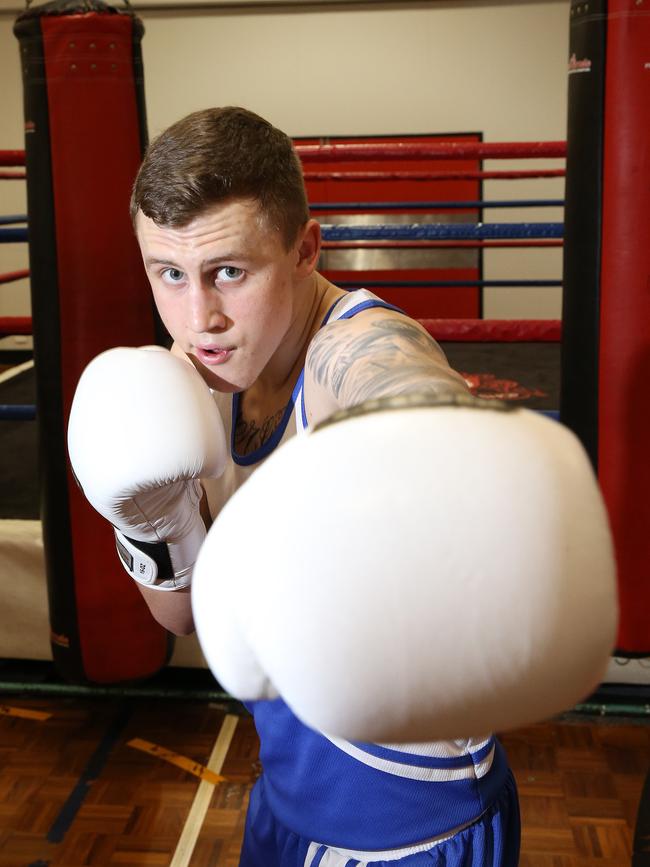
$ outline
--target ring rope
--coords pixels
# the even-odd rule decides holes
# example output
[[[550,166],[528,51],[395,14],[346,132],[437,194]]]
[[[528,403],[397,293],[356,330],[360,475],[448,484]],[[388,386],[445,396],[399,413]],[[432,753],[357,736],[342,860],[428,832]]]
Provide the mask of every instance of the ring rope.
[[[303,176],[306,182],[328,181],[343,182],[405,181],[474,180],[500,179],[505,180],[555,178],[560,177],[565,177],[566,173],[564,169],[546,170],[511,171],[505,170],[481,171],[444,171],[428,172],[424,171],[346,172],[305,172]]]
[[[27,421],[36,419],[36,406],[32,404],[17,404],[13,405],[7,404],[0,404],[0,420],[7,421]]]
[[[445,239],[548,238],[562,238],[564,229],[563,223],[501,223],[479,224],[380,224],[372,226],[358,226],[327,224],[321,226],[323,239],[329,241],[354,240],[418,240]]]
[[[33,329],[31,317],[0,317],[0,336],[15,335],[31,335]]]
[[[493,159],[526,158],[566,158],[566,141],[553,142],[516,142],[512,143],[460,142],[413,143],[376,143],[372,144],[352,143],[328,145],[296,145],[296,152],[303,162],[326,161],[358,161],[392,159],[474,159],[478,158]]]
[[[563,285],[561,280],[525,280],[498,279],[492,280],[424,280],[420,281],[414,280],[380,280],[376,281],[363,279],[362,286],[369,289],[392,288],[518,288],[545,287],[559,287]],[[335,285],[345,289],[352,289],[357,288],[361,285],[359,281],[341,281],[337,280]]]
[[[28,219],[27,215],[7,215],[5,216],[0,216],[0,226],[5,225],[10,225],[22,223],[27,223]]]
[[[0,243],[13,243],[26,242],[28,239],[28,230],[25,228],[0,228]]]
[[[553,141],[551,142],[516,142],[512,143],[480,142],[400,143],[379,143],[371,144],[351,143],[332,145],[296,145],[296,151],[301,158],[308,162],[326,159],[355,161],[370,159],[419,159],[426,158],[447,159],[470,158],[502,159],[513,158],[566,158],[566,141]],[[25,166],[25,150],[1,150],[0,155],[0,166]]]
[[[25,166],[25,150],[0,150],[0,166],[6,167],[13,166]]]
[[[13,272],[8,272],[0,275],[0,284],[3,284],[17,281],[26,278],[30,277],[30,271],[26,269]],[[2,317],[0,317],[0,322],[4,321]],[[30,322],[31,325],[31,319]]]
[[[541,342],[559,342],[561,334],[561,320],[493,320],[471,319],[419,319],[420,323],[437,339],[473,342],[478,342],[486,340],[497,342],[516,342],[520,341]],[[2,317],[0,321],[0,334],[32,334],[32,317]]]
[[[522,239],[500,240],[464,240],[407,240],[393,241],[389,240],[363,241],[323,241],[322,250],[351,249],[431,249],[440,248],[444,249],[463,248],[508,248],[563,247],[563,239]]]
[[[559,343],[561,339],[561,320],[487,320],[465,319],[419,319],[420,323],[434,339],[444,342],[496,342],[500,343],[521,342],[542,342]]]
[[[560,329],[560,320],[491,320],[469,319],[421,319],[421,323],[426,324],[426,328],[438,328],[437,334],[452,332],[457,334],[456,339],[479,340],[480,336],[473,338],[474,334],[479,335],[487,331],[496,334],[523,334],[526,328],[530,329],[530,336],[525,339],[545,341],[559,339]],[[0,317],[0,334],[21,334],[28,335],[32,333],[32,317]]]
[[[318,202],[310,205],[311,211],[340,211],[361,210],[366,211],[389,210],[451,210],[492,208],[541,207],[563,207],[566,202],[562,199],[545,199],[541,200],[485,200],[463,201],[411,201],[403,202],[395,201],[373,202]]]

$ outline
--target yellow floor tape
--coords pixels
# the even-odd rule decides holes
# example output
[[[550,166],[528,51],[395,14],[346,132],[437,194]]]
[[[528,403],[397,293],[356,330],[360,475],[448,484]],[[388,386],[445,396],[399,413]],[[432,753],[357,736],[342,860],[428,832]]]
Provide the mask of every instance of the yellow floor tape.
[[[155,756],[190,773],[204,781],[209,782],[215,785],[224,781],[225,777],[215,773],[200,763],[155,744],[139,738],[135,738],[127,742],[127,745]]]
[[[42,721],[49,719],[52,715],[51,713],[8,706],[0,705],[0,715],[4,715],[9,716]]]

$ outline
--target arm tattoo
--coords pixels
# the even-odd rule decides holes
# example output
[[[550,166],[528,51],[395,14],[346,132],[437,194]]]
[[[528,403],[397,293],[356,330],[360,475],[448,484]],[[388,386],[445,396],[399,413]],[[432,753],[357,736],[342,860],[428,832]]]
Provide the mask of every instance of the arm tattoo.
[[[335,323],[319,332],[310,345],[307,363],[315,382],[330,389],[341,406],[352,406],[372,398],[418,391],[437,394],[466,391],[462,378],[447,366],[441,351],[435,341],[412,322],[393,318],[373,320],[358,333],[343,338]]]
[[[282,419],[285,410],[282,409],[261,421],[259,424],[255,421],[247,421],[241,417],[241,413],[238,414],[235,426],[235,445],[237,452],[241,455],[251,454],[263,445],[271,436]]]

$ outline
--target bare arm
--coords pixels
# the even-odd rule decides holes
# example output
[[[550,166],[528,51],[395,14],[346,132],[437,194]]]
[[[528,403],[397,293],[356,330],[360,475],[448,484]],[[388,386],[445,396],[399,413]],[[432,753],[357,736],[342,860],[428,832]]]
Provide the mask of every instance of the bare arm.
[[[194,631],[194,627],[191,603],[190,588],[165,592],[154,590],[138,584],[139,589],[154,619],[174,635],[189,635]]]
[[[450,368],[442,350],[420,324],[400,314],[383,311],[370,311],[352,319],[332,323],[319,331],[310,344],[306,364],[306,386],[314,408],[312,422],[318,421],[337,409],[351,407],[372,398],[418,392],[423,392],[437,395],[467,393],[467,387],[461,376]]]

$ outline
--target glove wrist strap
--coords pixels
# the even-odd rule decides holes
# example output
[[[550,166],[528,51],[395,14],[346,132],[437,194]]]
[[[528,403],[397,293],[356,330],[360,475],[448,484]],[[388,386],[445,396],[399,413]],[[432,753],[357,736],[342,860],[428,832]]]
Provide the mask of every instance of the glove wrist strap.
[[[168,546],[165,542],[145,542],[128,537],[115,528],[116,549],[122,564],[129,575],[137,582],[154,590],[171,591],[181,589],[190,585],[192,569],[187,569],[175,575]]]

